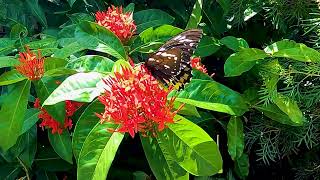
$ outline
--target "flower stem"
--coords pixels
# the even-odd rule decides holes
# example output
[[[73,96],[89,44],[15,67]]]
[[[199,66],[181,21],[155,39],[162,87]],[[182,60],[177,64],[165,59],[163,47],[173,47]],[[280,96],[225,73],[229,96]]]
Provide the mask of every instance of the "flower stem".
[[[29,174],[28,169],[19,157],[17,157],[17,158],[19,162],[23,168],[26,174],[27,180],[31,180]]]

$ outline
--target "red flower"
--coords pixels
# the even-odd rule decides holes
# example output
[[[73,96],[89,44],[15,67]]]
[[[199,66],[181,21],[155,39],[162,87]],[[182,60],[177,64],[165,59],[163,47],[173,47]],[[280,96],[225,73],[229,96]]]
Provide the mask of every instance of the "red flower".
[[[17,71],[19,72],[31,80],[38,80],[43,76],[44,72],[44,59],[41,55],[41,53],[39,49],[38,52],[38,58],[34,52],[30,51],[29,47],[26,47],[26,52],[20,52],[19,55],[20,56],[19,58],[20,64],[16,66]]]
[[[40,102],[41,101],[37,98],[34,104],[34,107],[40,109],[41,111],[41,112],[38,116],[39,119],[42,119],[42,121],[39,126],[43,128],[44,130],[44,127],[51,128],[52,130],[52,134],[57,133],[61,134],[62,133],[64,129],[71,129],[72,127],[72,121],[70,117],[74,114],[74,113],[82,104],[83,103],[68,101],[66,101],[66,107],[65,105],[66,113],[66,117],[62,126],[61,123],[55,120],[45,109],[41,107]]]
[[[134,24],[132,11],[130,12],[124,13],[122,7],[117,7],[111,6],[113,7],[109,7],[107,11],[100,11],[96,12],[95,16],[96,18],[96,22],[100,25],[105,27],[111,31],[118,36],[119,39],[123,42],[125,42],[131,38],[134,33],[136,29],[136,25]]]
[[[136,132],[141,132],[143,136],[150,133],[155,136],[155,131],[161,131],[165,128],[167,123],[174,123],[173,118],[180,108],[176,111],[172,112],[174,99],[173,97],[167,104],[167,96],[172,89],[171,87],[167,90],[161,87],[157,80],[148,72],[143,65],[131,69],[127,68],[122,68],[122,72],[115,72],[115,77],[110,77],[104,81],[106,85],[106,89],[104,94],[98,97],[101,103],[105,105],[105,112],[97,115],[101,120],[101,122],[111,122],[120,125],[119,128],[112,131],[123,132],[128,132],[133,138]]]
[[[207,69],[205,67],[201,62],[201,61],[200,57],[196,57],[191,60],[191,64],[192,68],[198,69],[200,71],[204,73],[207,73]]]

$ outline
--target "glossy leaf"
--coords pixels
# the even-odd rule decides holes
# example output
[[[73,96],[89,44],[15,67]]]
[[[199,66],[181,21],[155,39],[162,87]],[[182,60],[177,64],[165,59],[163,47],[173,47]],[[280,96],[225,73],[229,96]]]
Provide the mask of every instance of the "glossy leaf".
[[[24,121],[21,132],[20,131],[20,135],[26,132],[34,125],[35,125],[38,120],[39,120],[38,116],[40,112],[39,109],[38,109],[30,108],[32,109],[27,109],[25,114]]]
[[[15,84],[9,94],[4,98],[4,103],[1,107],[0,114],[0,148],[3,152],[7,150],[15,144],[19,136],[23,126],[23,122],[27,106],[29,93],[30,91],[31,82],[27,80],[20,82]]]
[[[55,152],[63,159],[68,162],[72,164],[73,163],[72,158],[73,157],[72,150],[72,145],[70,135],[67,130],[64,130],[61,135],[57,133],[53,134],[52,135],[51,130],[48,130],[48,135],[49,141]]]
[[[256,61],[268,57],[268,55],[263,51],[258,49],[250,48],[244,48],[246,49],[242,49],[238,52],[231,55],[226,61],[224,65],[224,68],[225,76],[230,77],[234,76],[238,76],[245,72],[250,70],[256,63]]]
[[[242,155],[244,148],[244,138],[243,125],[242,120],[238,117],[232,116],[229,121],[227,127],[228,149],[229,154],[233,160],[237,159],[238,158]]]
[[[5,67],[9,67],[14,66],[19,64],[18,58],[17,60],[15,57],[9,56],[0,56],[0,68]]]
[[[19,174],[22,170],[22,168],[16,165],[8,164],[4,165],[1,165],[0,172],[0,179],[8,180],[12,180],[17,179]]]
[[[245,101],[240,94],[221,84],[216,81],[195,79],[190,82],[188,86],[186,86],[184,90],[179,93],[176,100],[183,103],[189,104],[205,109],[221,112],[227,113],[232,115],[236,115],[240,116],[241,115],[248,110],[248,106],[246,105]]]
[[[39,3],[38,0],[26,0],[27,5],[28,7],[31,11],[31,12],[44,27],[48,27],[47,22],[44,12]]]
[[[65,103],[63,102],[50,106],[45,106],[44,103],[45,101],[49,96],[56,88],[58,85],[56,84],[56,80],[50,77],[44,77],[39,80],[35,82],[34,83],[38,98],[39,98],[42,105],[47,112],[56,120],[62,123],[64,123],[65,117]]]
[[[161,26],[159,25],[167,24],[171,24],[174,20],[175,18],[163,11],[158,9],[146,9],[148,10],[144,10],[134,13],[133,17],[136,25],[137,27],[137,32],[139,33],[150,27]]]
[[[188,180],[189,178],[189,173],[180,166],[170,154],[167,149],[160,146],[158,141],[157,138],[148,137],[144,137],[140,136],[140,137],[144,152],[148,161],[150,167],[156,179],[163,179],[168,180],[173,179],[184,180]]]
[[[213,38],[208,36],[204,36],[200,41],[198,46],[195,52],[195,56],[197,56],[204,57],[209,56],[213,54],[219,50],[220,48],[220,46],[217,41]]]
[[[134,12],[135,4],[133,3],[128,4],[124,9],[124,12]]]
[[[70,76],[61,83],[58,88],[56,88],[44,102],[43,105],[53,105],[60,102],[67,100],[72,100],[80,102],[90,102],[101,93],[100,89],[96,88],[96,84],[103,78],[103,75],[99,73],[95,72],[91,72],[89,73],[78,73],[71,76]]]
[[[167,149],[170,154],[175,161],[182,167],[190,173],[199,176],[206,176],[213,175],[219,172],[222,168],[222,158],[220,154],[219,150],[216,144],[213,140],[205,131],[195,124],[182,117],[177,115],[175,118],[175,123],[171,124],[168,124],[168,128],[162,132],[158,134],[157,138],[159,145],[162,149]]]
[[[80,152],[79,151],[78,166],[77,175],[77,179],[81,180],[94,179],[106,179],[109,169],[116,154],[118,148],[124,136],[124,134],[116,132],[110,132],[107,130],[108,128],[115,129],[119,127],[119,125],[115,125],[110,123],[105,123],[101,124],[99,120],[94,124],[96,124],[90,131],[84,142]]]
[[[76,41],[73,42],[67,45],[62,48],[57,50],[54,52],[54,56],[55,58],[59,58],[64,59],[75,53],[83,50],[86,49],[85,46],[84,46],[80,44]]]
[[[83,112],[79,118],[75,128],[72,141],[73,151],[75,157],[78,162],[79,154],[80,152],[83,145],[83,144],[92,131],[91,131],[97,124],[100,120],[96,115],[95,113],[100,113],[104,112],[104,106],[99,100],[95,100],[89,105],[87,107]]]
[[[320,62],[320,53],[316,50],[312,49],[301,43],[297,43],[291,40],[284,40],[271,44],[273,45],[267,46],[264,50],[265,52],[270,54],[274,57],[281,57],[290,58],[298,61],[307,62]]]
[[[238,38],[231,36],[227,36],[223,38],[220,41],[221,43],[234,51],[238,51],[243,48],[249,48],[249,46],[247,42],[242,38]]]
[[[114,63],[115,62],[106,57],[95,55],[85,55],[87,56],[82,56],[68,63],[66,67],[70,69],[73,69],[79,72],[92,72],[106,73],[111,71]]]
[[[187,29],[197,28],[202,18],[202,9],[203,1],[201,0],[196,0],[195,5],[194,3],[193,9],[188,22],[186,28]]]
[[[22,75],[16,70],[15,69],[10,71],[9,71],[2,74],[1,73],[0,80],[0,86],[12,84],[22,81],[26,79],[26,77]]]
[[[14,47],[16,40],[13,40],[9,38],[1,38],[0,43],[0,54],[1,56],[6,55],[12,52],[15,48],[15,45]]]
[[[243,153],[235,162],[235,171],[238,176],[242,179],[246,179],[246,178],[249,174],[249,158],[247,154]]]
[[[109,54],[119,59],[127,59],[127,56],[124,48],[121,42],[118,37],[109,30],[106,28],[95,23],[86,21],[82,21],[76,29],[75,33],[75,37],[80,45],[89,49],[98,51]]]
[[[19,157],[25,165],[29,168],[31,168],[33,162],[35,157],[37,146],[37,126],[35,125],[24,134],[24,139],[26,146],[25,148],[19,156]]]

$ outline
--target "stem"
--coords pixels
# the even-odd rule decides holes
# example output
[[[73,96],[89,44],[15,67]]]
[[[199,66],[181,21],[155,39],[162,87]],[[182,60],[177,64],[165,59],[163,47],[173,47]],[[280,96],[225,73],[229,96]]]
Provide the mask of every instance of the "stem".
[[[25,165],[19,157],[17,157],[17,158],[19,162],[23,168],[26,174],[27,180],[31,180],[29,174],[27,167]]]

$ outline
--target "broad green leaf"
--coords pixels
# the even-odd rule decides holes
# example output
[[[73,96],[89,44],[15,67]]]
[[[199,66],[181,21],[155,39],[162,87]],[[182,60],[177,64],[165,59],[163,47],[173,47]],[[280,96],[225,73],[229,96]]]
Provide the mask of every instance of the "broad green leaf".
[[[27,80],[20,82],[15,84],[12,88],[11,92],[5,97],[3,105],[1,106],[0,115],[0,147],[3,152],[7,150],[15,144],[22,129],[23,125],[24,116],[27,108],[28,98],[30,90],[31,82]]]
[[[71,14],[66,15],[69,17],[73,24],[77,24],[83,21],[93,21],[95,20],[93,16],[89,14],[85,13],[75,13]]]
[[[80,152],[79,153],[77,175],[77,179],[82,180],[92,179],[95,180],[106,179],[109,169],[115,156],[119,146],[124,136],[124,134],[117,132],[110,132],[107,130],[108,128],[115,129],[119,127],[119,125],[109,123],[105,123],[101,124],[98,120],[95,126],[91,129],[84,142]]]
[[[132,12],[133,13],[134,12],[135,4],[133,3],[128,4],[124,9],[124,12]]]
[[[83,50],[87,48],[86,47],[80,44],[78,43],[80,42],[74,41],[73,42],[67,45],[60,49],[58,49],[54,52],[54,56],[55,58],[59,58],[63,59],[67,58],[71,55],[75,53]]]
[[[189,178],[189,173],[180,166],[170,154],[166,148],[161,147],[157,139],[157,138],[148,137],[144,137],[140,136],[140,137],[144,152],[148,161],[150,167],[156,179],[167,180],[175,179],[180,180],[188,180]]]
[[[19,64],[19,62],[15,57],[9,56],[0,56],[0,68],[5,67],[9,67],[14,66]]]
[[[90,134],[95,126],[97,126],[100,121],[100,120],[96,115],[95,113],[100,113],[104,112],[104,106],[99,100],[95,100],[89,105],[88,105],[79,118],[74,130],[72,142],[73,150],[74,155],[77,162],[79,158],[79,154],[84,143],[86,139]]]
[[[229,121],[227,127],[228,149],[229,154],[233,160],[237,159],[238,158],[242,155],[244,148],[244,138],[243,125],[242,120],[238,117],[232,116]]]
[[[6,165],[1,165],[0,172],[0,179],[7,180],[13,180],[17,179],[19,174],[22,170],[23,169],[19,166],[15,164],[11,165],[13,164],[4,164]]]
[[[48,26],[47,23],[47,22],[44,12],[40,6],[39,2],[37,1],[39,0],[26,0],[26,2],[29,10],[30,8],[31,12],[38,21],[46,28]]]
[[[172,108],[177,109],[181,107],[181,105],[183,105],[181,109],[180,109],[178,113],[184,115],[193,116],[200,117],[200,114],[198,112],[196,107],[192,105],[188,104],[184,104],[177,101],[174,102],[174,107]]]
[[[207,80],[213,80],[212,77],[211,77],[207,74],[202,72],[202,71],[196,69],[192,69],[192,79],[196,79]]]
[[[68,62],[64,59],[53,57],[50,57],[46,58],[44,67],[45,69],[44,77],[52,77],[66,75],[75,74],[76,72],[75,70],[69,69],[64,66],[66,66]]]
[[[216,119],[210,112],[204,111],[198,111],[198,112],[200,116],[201,117],[191,116],[186,116],[187,119],[196,124],[199,124],[203,122],[210,121]]]
[[[226,61],[224,65],[224,68],[225,76],[230,77],[234,76],[238,76],[245,72],[250,70],[256,63],[256,61],[268,57],[268,54],[261,50],[252,48],[243,48],[245,49],[240,49],[239,52],[232,54]]]
[[[19,156],[19,157],[25,165],[29,168],[31,168],[33,162],[35,157],[37,146],[37,127],[35,124],[32,128],[23,135],[26,146],[25,148]]]
[[[247,42],[243,39],[242,38],[238,38],[231,36],[227,36],[223,38],[219,41],[223,44],[234,51],[238,51],[242,48],[249,48],[249,46]]]
[[[196,0],[195,5],[194,3],[193,9],[188,22],[186,28],[186,29],[190,29],[197,28],[202,18],[202,9],[203,1],[201,0]]]
[[[106,53],[111,55],[119,59],[127,59],[126,51],[125,50],[121,42],[117,36],[109,30],[106,28],[95,23],[86,21],[82,21],[76,29],[75,33],[75,37],[80,45],[89,49],[98,51]]]
[[[67,0],[71,8],[73,5],[76,1],[77,0],[75,0]]]
[[[246,178],[249,174],[249,158],[247,154],[243,153],[238,159],[236,159],[235,163],[235,167],[234,169],[237,175],[242,179],[246,179]]]
[[[200,41],[198,46],[195,52],[196,57],[197,56],[204,57],[209,56],[213,54],[219,50],[220,48],[220,46],[217,41],[213,38],[208,36],[204,36]]]
[[[95,72],[92,72],[88,73],[78,73],[70,76],[61,83],[58,88],[56,88],[44,102],[43,105],[53,105],[60,102],[67,100],[71,100],[81,102],[90,102],[102,92],[99,91],[101,90],[96,87],[96,85],[103,77],[103,75],[99,73]]]
[[[293,59],[298,61],[307,62],[320,62],[320,52],[311,48],[310,48],[305,45],[301,43],[297,43],[291,40],[283,40],[272,44],[273,45],[267,46],[264,50],[265,52],[273,56],[274,57],[283,57]]]
[[[76,41],[74,33],[75,33],[75,30],[77,26],[76,24],[71,24],[73,25],[69,25],[64,27],[59,31],[58,36],[58,42],[59,46],[64,47],[70,44],[75,42]]]
[[[175,118],[175,123],[171,124],[168,124],[168,128],[161,132],[157,134],[157,139],[161,148],[167,150],[175,161],[188,172],[197,176],[206,176],[213,175],[219,172],[222,168],[222,158],[219,151],[218,147],[211,137],[202,129],[200,127],[181,116],[176,115]]]
[[[51,48],[53,49],[57,47],[58,43],[57,44],[57,40],[56,38],[48,37],[43,39],[30,42],[27,45],[31,48],[29,49],[34,49],[34,52],[35,50],[36,54],[38,54],[38,50],[40,50],[43,55],[43,51],[47,49],[48,48],[50,49]]]
[[[234,91],[227,87],[219,83],[212,80],[206,80],[194,79],[186,86],[184,90],[179,93],[176,100],[183,103],[189,104],[205,109],[221,112],[227,113],[231,115],[236,115],[240,116],[248,110],[248,106],[246,105],[245,101],[238,92]]]
[[[73,69],[77,71],[78,72],[95,72],[104,73],[111,72],[114,63],[115,62],[106,57],[95,55],[85,55],[87,56],[82,56],[68,63],[66,67],[70,69]]]
[[[217,1],[224,11],[224,14],[228,14],[229,11],[232,6],[232,5],[236,5],[231,3],[233,3],[232,0],[217,0]]]
[[[10,148],[6,151],[2,153],[1,154],[4,159],[8,162],[15,163],[13,162],[17,162],[17,158],[21,153],[25,148],[26,150],[27,145],[28,145],[26,141],[27,139],[27,133],[23,134],[24,135],[19,136],[15,144]]]
[[[0,79],[0,86],[12,84],[22,81],[26,79],[26,77],[20,74],[17,70],[13,69],[13,70],[5,72],[6,73],[1,74]]]
[[[50,77],[44,77],[39,80],[35,82],[34,83],[38,98],[39,98],[41,103],[44,107],[44,108],[53,118],[61,123],[64,123],[65,117],[65,102],[58,103],[51,106],[45,106],[44,103],[45,101],[49,96],[57,87],[56,80]]]
[[[162,26],[155,28],[151,27],[145,30],[139,34],[139,35],[134,41],[131,48],[132,48],[131,52],[129,54],[136,52],[149,53],[153,52],[159,48],[164,42],[183,31],[182,29],[169,25],[162,25]]]
[[[175,18],[163,11],[158,9],[146,9],[148,10],[144,10],[134,13],[133,17],[136,25],[137,27],[137,32],[140,33],[146,29],[150,27],[161,26],[159,25],[167,24],[171,24],[174,20]]]
[[[57,134],[59,133],[52,134],[50,129],[49,131],[48,129],[48,135],[49,141],[55,152],[63,159],[68,162],[72,164],[73,163],[72,158],[73,157],[72,150],[72,145],[70,135],[68,131],[66,130],[63,131],[62,134]]]
[[[6,55],[12,52],[15,48],[15,44],[16,40],[13,40],[9,38],[0,38],[0,54],[1,56]]]
[[[303,115],[296,102],[290,98],[278,93],[278,95],[274,98],[272,100],[280,109],[282,111],[289,116],[289,117],[293,123],[297,125],[301,125],[303,124],[305,120]]]
[[[287,114],[286,114],[274,104],[269,104],[265,105],[258,105],[253,107],[261,112],[263,112],[264,115],[271,119],[280,123],[289,125],[294,126],[298,126],[302,124],[297,124],[292,121]]]
[[[40,112],[38,109],[30,108],[32,109],[27,109],[25,114],[24,121],[21,132],[20,131],[20,135],[21,135],[28,131],[32,126],[36,124],[36,123],[39,119],[38,116]]]

